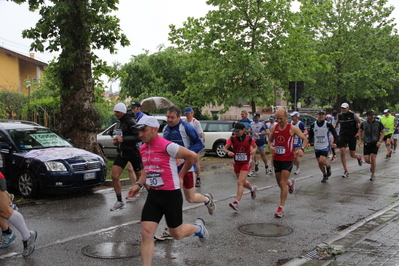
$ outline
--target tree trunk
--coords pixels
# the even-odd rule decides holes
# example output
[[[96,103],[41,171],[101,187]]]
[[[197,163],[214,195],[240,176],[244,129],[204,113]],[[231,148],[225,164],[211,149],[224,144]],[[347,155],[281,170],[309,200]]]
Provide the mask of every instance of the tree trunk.
[[[84,5],[80,5],[75,0],[65,0],[70,7],[72,19],[67,20],[71,22],[70,29],[66,28],[61,35],[69,40],[68,46],[63,49],[60,55],[61,76],[62,81],[61,96],[60,125],[60,133],[64,138],[71,139],[74,146],[80,148],[102,155],[101,150],[97,142],[96,136],[98,132],[99,124],[99,114],[95,107],[95,99],[93,77],[92,79],[91,54],[87,44],[90,44],[88,30],[81,19],[84,13]]]

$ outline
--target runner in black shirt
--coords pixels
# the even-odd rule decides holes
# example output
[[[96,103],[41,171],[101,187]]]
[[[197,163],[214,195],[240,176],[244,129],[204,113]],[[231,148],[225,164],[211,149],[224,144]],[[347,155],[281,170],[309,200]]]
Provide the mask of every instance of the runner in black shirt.
[[[338,147],[340,151],[341,160],[344,170],[342,177],[348,177],[349,174],[346,162],[346,154],[345,154],[347,145],[349,148],[351,158],[356,158],[360,167],[363,162],[361,156],[356,153],[356,135],[358,131],[358,127],[361,123],[360,119],[351,111],[349,111],[349,104],[344,102],[341,106],[341,112],[338,116],[338,120],[335,126],[336,129],[340,124],[340,130],[339,135],[340,135]]]

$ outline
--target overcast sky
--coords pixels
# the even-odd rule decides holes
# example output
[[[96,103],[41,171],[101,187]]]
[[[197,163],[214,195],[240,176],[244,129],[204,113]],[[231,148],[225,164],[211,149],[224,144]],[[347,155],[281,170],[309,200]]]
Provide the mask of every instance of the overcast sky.
[[[100,51],[95,53],[110,64],[114,62],[127,63],[132,55],[137,55],[143,53],[143,50],[148,50],[152,53],[156,52],[159,45],[164,44],[169,47],[170,43],[168,40],[169,25],[174,24],[181,28],[183,22],[189,17],[203,17],[211,7],[206,4],[206,0],[147,0],[143,1],[129,0],[120,0],[119,10],[116,14],[121,21],[121,28],[127,36],[131,43],[130,47],[119,48],[117,55],[111,55],[106,51]],[[19,5],[11,1],[0,0],[0,46],[17,52],[25,55],[29,55],[29,48],[32,40],[28,39],[22,39],[21,34],[22,30],[34,27],[40,16],[36,13],[29,12],[26,4]],[[35,53],[35,58],[40,61],[47,62],[57,55],[46,53]],[[396,23],[399,24],[399,0],[389,0],[389,4],[396,7],[393,15],[396,19]]]

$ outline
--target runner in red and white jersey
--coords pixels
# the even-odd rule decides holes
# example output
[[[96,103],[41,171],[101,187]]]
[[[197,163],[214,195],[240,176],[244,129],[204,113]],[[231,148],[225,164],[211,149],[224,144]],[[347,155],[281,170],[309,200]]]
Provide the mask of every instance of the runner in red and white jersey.
[[[289,180],[295,158],[294,152],[301,158],[304,154],[304,148],[308,144],[308,140],[298,127],[293,126],[287,122],[288,115],[285,109],[278,109],[276,115],[277,125],[273,126],[269,138],[269,145],[273,158],[276,180],[280,188],[280,204],[275,214],[275,218],[282,218],[284,215],[284,207],[288,192],[292,194],[294,190],[295,179]],[[294,151],[294,140],[295,135],[302,139],[302,148]]]

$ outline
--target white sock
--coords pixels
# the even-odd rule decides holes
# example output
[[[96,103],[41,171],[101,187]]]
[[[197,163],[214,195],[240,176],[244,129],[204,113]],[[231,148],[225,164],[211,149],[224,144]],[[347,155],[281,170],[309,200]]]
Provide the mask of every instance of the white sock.
[[[206,205],[210,202],[210,198],[206,196],[203,196],[208,199],[206,203],[205,201],[205,205]]]
[[[195,225],[197,229],[195,233],[196,234],[200,233],[202,230],[202,226],[197,224],[195,224]]]
[[[17,211],[13,211],[13,213],[8,220],[21,234],[23,240],[28,240],[30,237],[30,233],[27,227],[26,226],[23,216],[18,212]]]

